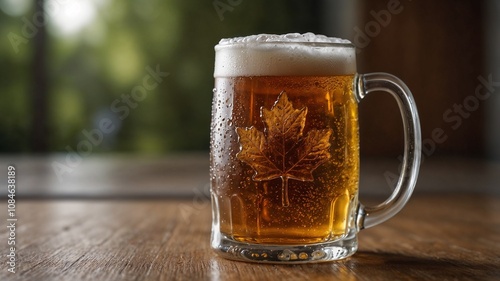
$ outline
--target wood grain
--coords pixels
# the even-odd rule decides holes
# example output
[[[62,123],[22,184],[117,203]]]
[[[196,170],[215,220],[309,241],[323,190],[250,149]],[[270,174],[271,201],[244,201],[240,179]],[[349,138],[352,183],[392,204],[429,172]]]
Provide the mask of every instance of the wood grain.
[[[22,201],[18,204],[17,253],[19,259],[17,273],[8,273],[5,262],[1,263],[0,280],[230,280],[457,280],[500,280],[500,198],[480,196],[418,196],[395,218],[382,225],[360,232],[360,249],[352,258],[337,262],[305,265],[264,265],[230,261],[215,256],[209,246],[211,215],[209,201],[139,200],[42,200]],[[7,252],[7,231],[3,226],[0,231],[1,255],[4,262]],[[1,212],[0,220],[5,223],[7,212]],[[0,204],[0,210],[7,210],[6,204]]]

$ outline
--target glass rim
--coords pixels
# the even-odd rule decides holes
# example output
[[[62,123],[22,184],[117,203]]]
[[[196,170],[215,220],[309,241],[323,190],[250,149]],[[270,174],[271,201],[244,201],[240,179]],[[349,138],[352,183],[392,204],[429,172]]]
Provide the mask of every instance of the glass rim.
[[[325,48],[329,47],[334,48],[350,48],[354,49],[356,47],[351,42],[347,43],[339,42],[314,42],[306,41],[302,42],[298,41],[274,41],[270,41],[254,42],[243,42],[219,43],[214,46],[214,50],[216,51],[228,48],[249,48],[263,46],[275,45],[276,47],[285,46],[297,45],[309,47]]]

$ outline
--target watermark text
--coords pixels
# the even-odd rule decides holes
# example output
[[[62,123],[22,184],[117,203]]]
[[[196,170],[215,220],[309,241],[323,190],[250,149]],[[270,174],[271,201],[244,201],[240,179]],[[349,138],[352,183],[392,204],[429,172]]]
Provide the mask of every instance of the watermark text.
[[[8,271],[12,273],[16,273],[16,264],[17,260],[16,253],[16,226],[17,222],[16,209],[16,170],[13,165],[9,165],[7,169],[7,184],[7,213],[8,211],[7,222],[8,235],[7,242],[8,248],[7,261]]]
[[[95,147],[99,146],[107,135],[115,131],[117,127],[111,118],[102,118],[97,123],[97,127],[90,130],[85,129],[81,131],[83,139],[78,142],[74,148],[69,145],[65,147],[66,153],[65,161],[52,161],[52,167],[54,172],[61,183],[65,174],[73,172],[81,163],[84,157],[91,155]],[[155,89],[170,73],[161,71],[158,64],[155,69],[149,66],[146,67],[146,73],[142,79],[142,83],[134,87],[129,94],[123,94],[118,98],[113,101],[110,105],[110,111],[117,115],[120,120],[124,120],[130,115],[131,109],[137,108],[140,102],[147,98],[149,92]]]

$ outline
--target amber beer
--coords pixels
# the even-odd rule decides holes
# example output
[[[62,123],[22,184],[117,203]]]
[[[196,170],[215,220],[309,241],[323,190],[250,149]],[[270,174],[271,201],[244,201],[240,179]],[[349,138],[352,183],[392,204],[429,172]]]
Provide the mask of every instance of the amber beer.
[[[278,42],[267,44],[247,42],[222,42],[216,47],[215,80],[211,132],[211,183],[214,217],[213,232],[226,239],[254,244],[283,245],[311,244],[337,240],[347,235],[353,210],[357,205],[359,169],[359,150],[357,104],[353,91],[355,62],[352,48],[336,48],[334,52],[314,49],[314,44],[282,44]]]

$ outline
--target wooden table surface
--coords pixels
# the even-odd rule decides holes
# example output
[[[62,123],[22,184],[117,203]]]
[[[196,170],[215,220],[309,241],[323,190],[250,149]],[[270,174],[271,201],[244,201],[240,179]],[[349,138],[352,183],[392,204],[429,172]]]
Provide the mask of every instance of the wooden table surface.
[[[289,280],[500,280],[500,172],[500,163],[473,161],[428,161],[423,165],[416,191],[409,203],[397,216],[383,224],[360,232],[358,253],[348,259],[336,262],[300,265],[273,265],[253,264],[226,260],[215,255],[209,245],[211,214],[209,197],[207,193],[208,167],[204,156],[154,159],[111,157],[86,158],[73,172],[66,174],[62,181],[58,181],[50,165],[56,161],[64,162],[64,157],[37,158],[29,157],[0,157],[0,166],[5,172],[0,178],[0,280],[42,281],[47,280]],[[6,190],[6,166],[14,163],[17,169],[16,218],[16,273],[8,272],[9,236]],[[360,199],[378,201],[390,191],[382,173],[390,168],[370,164],[362,166],[361,191],[371,190],[366,185],[379,186],[382,190],[365,193]]]
[[[500,280],[500,197],[458,195],[428,196],[419,195],[412,199],[409,204],[398,216],[379,226],[362,231],[359,238],[360,250],[353,256],[340,262],[300,265],[266,265],[229,261],[214,255],[209,246],[211,213],[209,200],[108,200],[21,200],[17,207],[17,268],[14,274],[7,271],[6,262],[1,262],[0,280]],[[4,226],[0,231],[4,245],[7,239],[7,230]],[[1,253],[3,261],[8,253],[5,244]],[[6,221],[7,217],[2,211],[0,221]],[[6,204],[1,204],[0,210],[7,210]]]

